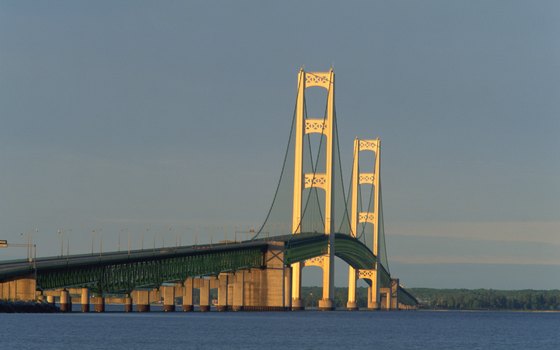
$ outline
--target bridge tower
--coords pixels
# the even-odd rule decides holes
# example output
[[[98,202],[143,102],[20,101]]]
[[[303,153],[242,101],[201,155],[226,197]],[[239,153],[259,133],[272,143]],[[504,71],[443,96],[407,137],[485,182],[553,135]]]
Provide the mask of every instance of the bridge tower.
[[[328,72],[307,72],[300,68],[298,75],[298,90],[296,104],[295,147],[294,182],[292,224],[292,234],[301,234],[302,208],[302,194],[303,188],[319,188],[324,190],[325,195],[324,234],[329,236],[329,242],[326,254],[322,256],[310,259],[304,262],[292,264],[292,310],[299,310],[304,309],[301,298],[301,271],[304,266],[318,266],[322,268],[323,292],[322,298],[319,302],[319,308],[323,310],[332,310],[334,306],[334,241],[333,222],[333,159],[334,115],[334,71],[332,67]],[[303,173],[303,147],[304,135],[315,133],[325,135],[326,147],[326,162],[325,173]],[[321,119],[305,118],[305,90],[311,87],[319,87],[327,90],[327,108],[326,115]]]
[[[381,205],[380,200],[380,139],[368,140],[361,140],[356,138],[354,141],[354,152],[352,176],[351,183],[352,183],[351,196],[352,200],[351,211],[351,235],[356,237],[359,223],[368,223],[373,225],[373,253],[377,258],[376,264],[375,268],[366,270],[349,267],[348,299],[347,306],[349,310],[357,310],[356,295],[356,285],[359,278],[370,280],[372,284],[368,293],[368,309],[379,309],[380,293],[380,272],[381,264],[379,260],[380,233],[379,226],[379,219]],[[373,186],[373,207],[371,211],[359,212],[358,193],[360,185],[366,185]],[[374,153],[374,173],[359,173],[359,160],[361,151],[369,151]]]

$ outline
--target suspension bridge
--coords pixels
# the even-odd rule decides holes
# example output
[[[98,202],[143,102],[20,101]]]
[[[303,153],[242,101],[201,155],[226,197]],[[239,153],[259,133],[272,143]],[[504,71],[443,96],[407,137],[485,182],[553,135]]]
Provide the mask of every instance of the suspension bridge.
[[[82,311],[88,312],[92,303],[96,312],[104,311],[106,302],[124,304],[124,310],[148,311],[152,302],[163,299],[164,311],[174,311],[179,299],[184,311],[193,311],[196,298],[199,310],[206,311],[211,308],[210,289],[217,289],[216,310],[304,310],[301,288],[304,267],[317,266],[322,270],[322,296],[317,307],[322,310],[334,310],[334,266],[336,256],[348,264],[348,295],[346,307],[349,311],[358,309],[356,294],[357,281],[362,278],[368,285],[367,310],[416,308],[417,300],[401,286],[398,279],[391,275],[386,251],[381,186],[381,139],[354,139],[351,175],[348,187],[344,185],[335,106],[335,74],[332,68],[326,72],[308,72],[302,69],[298,73],[296,99],[290,132],[281,172],[273,199],[263,224],[250,239],[243,241],[225,241],[215,244],[205,244],[168,248],[87,254],[0,262],[0,299],[14,300],[58,302],[62,311],[71,311],[73,302],[81,304]],[[309,117],[306,91],[311,88],[325,92],[324,107],[317,117]],[[371,164],[359,158],[373,158]]]

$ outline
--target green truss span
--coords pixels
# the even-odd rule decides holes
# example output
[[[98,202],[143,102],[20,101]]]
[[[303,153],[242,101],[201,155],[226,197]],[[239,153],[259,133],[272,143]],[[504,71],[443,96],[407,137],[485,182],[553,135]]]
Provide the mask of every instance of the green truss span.
[[[319,234],[301,233],[303,234],[293,235],[286,243],[285,263],[290,264],[303,261],[310,258],[322,255],[327,253],[328,243],[328,236],[323,234]],[[339,257],[355,268],[366,269],[371,269],[375,267],[376,258],[370,250],[361,242],[345,234],[335,234],[335,255]]]
[[[135,289],[156,287],[166,282],[184,281],[188,277],[211,275],[217,275],[221,272],[225,272],[251,268],[261,268],[265,266],[264,257],[270,243],[265,240],[254,240],[246,242],[183,247],[139,251],[106,253],[98,255],[77,255],[65,257],[41,258],[36,260],[36,268],[27,262],[17,261],[0,263],[0,281],[14,277],[36,274],[38,288],[45,290],[68,287],[88,287],[94,291],[110,293],[127,293]],[[284,262],[286,266],[294,263],[325,254],[328,246],[328,235],[312,233],[273,237],[273,242],[284,242]],[[342,234],[335,234],[335,255],[354,267],[360,269],[371,269],[375,267],[376,257],[364,244],[352,237]],[[390,285],[390,275],[383,268],[381,275],[381,286]]]
[[[408,305],[414,306],[419,304],[418,300],[411,294],[405,289],[400,286],[398,288],[398,296],[399,302]]]
[[[92,263],[69,265],[62,267],[55,267],[38,270],[37,275],[37,286],[43,289],[51,289],[65,287],[88,287],[93,290],[116,293],[121,292],[126,293],[135,289],[156,287],[166,282],[184,281],[188,276],[194,276],[217,275],[221,272],[233,271],[241,269],[256,268],[263,266],[264,247],[255,246],[241,249],[229,249],[182,253],[156,255],[139,257],[130,257],[130,259],[111,262],[101,260],[97,263]]]
[[[286,241],[285,263],[290,264],[303,261],[310,258],[322,255],[327,253],[328,241],[328,236],[323,234],[309,233],[301,233],[301,234],[290,236]],[[377,259],[368,247],[358,240],[345,234],[336,233],[335,236],[335,255],[343,260],[356,269],[374,269],[377,261]],[[391,282],[391,277],[384,267],[380,264],[381,287],[389,287]]]

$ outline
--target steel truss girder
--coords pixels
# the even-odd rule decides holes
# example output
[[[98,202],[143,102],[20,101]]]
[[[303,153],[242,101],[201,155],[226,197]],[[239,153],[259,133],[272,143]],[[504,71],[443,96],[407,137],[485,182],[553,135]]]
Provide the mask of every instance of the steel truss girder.
[[[313,234],[303,233],[294,235],[286,244],[285,262],[287,265],[292,263],[304,261],[310,258],[326,254],[328,243],[328,236],[321,234]],[[355,268],[360,269],[373,269],[377,260],[369,248],[355,238],[344,234],[337,234],[335,236],[335,255],[339,257]]]
[[[156,287],[165,282],[183,281],[189,276],[218,275],[220,272],[262,267],[264,263],[264,253],[260,247],[246,249],[204,253],[172,257],[154,258],[150,260],[134,261],[121,263],[95,264],[83,266],[67,266],[46,270],[40,270],[37,275],[37,286],[43,290],[70,287],[86,287],[99,292],[126,293],[138,288],[147,287]]]

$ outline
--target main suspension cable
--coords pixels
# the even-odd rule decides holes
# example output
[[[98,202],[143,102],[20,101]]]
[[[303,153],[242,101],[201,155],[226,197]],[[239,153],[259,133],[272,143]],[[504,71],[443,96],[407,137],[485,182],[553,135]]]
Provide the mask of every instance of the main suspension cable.
[[[275,203],[284,174],[287,159],[293,134],[296,116],[297,108],[297,96],[296,101],[294,108],[291,126],[288,140],[280,176],[277,184],[272,203],[270,207],[263,223],[255,235],[250,239],[252,240],[256,239],[262,231],[268,220],[270,216]],[[299,94],[299,91],[304,80],[298,81],[298,86],[296,96]]]

